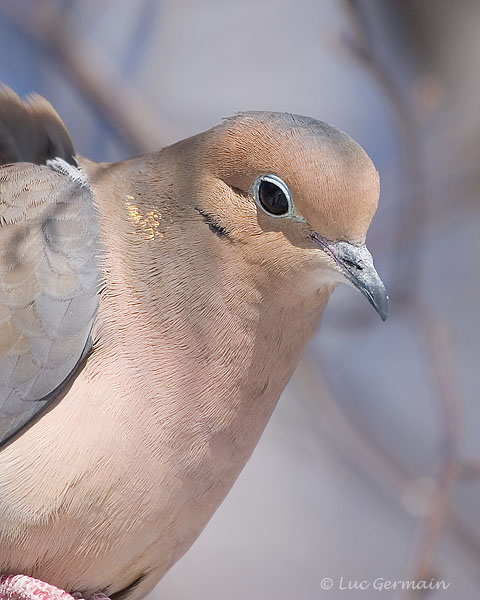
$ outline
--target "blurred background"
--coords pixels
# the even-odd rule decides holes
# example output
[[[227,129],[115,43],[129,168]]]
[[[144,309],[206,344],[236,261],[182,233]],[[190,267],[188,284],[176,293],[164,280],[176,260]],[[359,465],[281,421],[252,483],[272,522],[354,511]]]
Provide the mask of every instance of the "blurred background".
[[[117,160],[152,150],[212,126],[238,110],[266,109],[310,115],[340,127],[362,144],[375,162],[382,181],[381,203],[369,235],[369,246],[392,297],[391,318],[384,324],[360,295],[344,285],[335,292],[321,325],[252,457],[235,486],[192,550],[171,570],[149,598],[175,600],[275,600],[335,598],[420,598],[468,600],[480,597],[480,413],[479,398],[480,276],[480,143],[480,5],[477,0],[289,0],[129,0],[0,0],[0,79],[21,95],[39,91],[53,103],[69,128],[79,152],[96,160]],[[345,581],[421,579],[445,581],[449,589],[421,594],[413,592],[339,589],[341,576]],[[324,577],[332,578],[332,589],[321,590]]]

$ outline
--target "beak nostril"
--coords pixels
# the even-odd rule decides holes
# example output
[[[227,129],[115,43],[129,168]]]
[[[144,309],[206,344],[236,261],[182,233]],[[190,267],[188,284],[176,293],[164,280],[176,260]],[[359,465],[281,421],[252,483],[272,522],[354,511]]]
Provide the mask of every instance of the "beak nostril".
[[[363,270],[363,267],[357,263],[354,262],[349,260],[344,260],[345,265],[349,267],[353,268],[357,270]]]
[[[346,279],[366,297],[381,317],[384,322],[387,318],[389,310],[389,299],[384,285],[375,269],[372,256],[365,245],[357,245],[341,240],[334,242],[330,241],[314,231],[311,237],[337,264],[341,268]]]

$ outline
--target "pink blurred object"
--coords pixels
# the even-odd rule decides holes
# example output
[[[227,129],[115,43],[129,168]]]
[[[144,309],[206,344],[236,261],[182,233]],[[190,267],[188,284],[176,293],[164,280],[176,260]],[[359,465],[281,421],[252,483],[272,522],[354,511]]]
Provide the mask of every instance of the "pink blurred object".
[[[54,586],[37,579],[24,575],[12,575],[10,576],[4,576],[0,577],[0,600],[80,600],[81,596],[76,593],[72,595]],[[96,593],[88,597],[88,600],[111,600],[102,593]]]

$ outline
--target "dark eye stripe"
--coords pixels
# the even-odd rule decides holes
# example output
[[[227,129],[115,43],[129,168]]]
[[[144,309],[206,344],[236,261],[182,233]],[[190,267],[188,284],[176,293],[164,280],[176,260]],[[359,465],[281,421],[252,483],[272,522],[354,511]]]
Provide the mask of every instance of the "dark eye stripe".
[[[195,209],[203,218],[205,222],[209,227],[211,231],[217,235],[222,238],[224,237],[228,237],[229,233],[227,229],[223,226],[216,222],[216,221],[212,215],[202,210],[195,206]]]

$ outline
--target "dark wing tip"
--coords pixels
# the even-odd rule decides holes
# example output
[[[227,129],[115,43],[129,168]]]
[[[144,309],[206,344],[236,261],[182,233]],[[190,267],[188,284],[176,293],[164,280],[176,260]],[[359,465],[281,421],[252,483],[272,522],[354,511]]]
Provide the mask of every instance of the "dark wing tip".
[[[2,85],[0,89],[0,165],[18,162],[29,162],[41,165],[46,164],[47,160],[59,157],[76,167],[74,145],[63,122],[50,103],[44,98],[37,94],[33,94],[24,101],[9,87]]]

